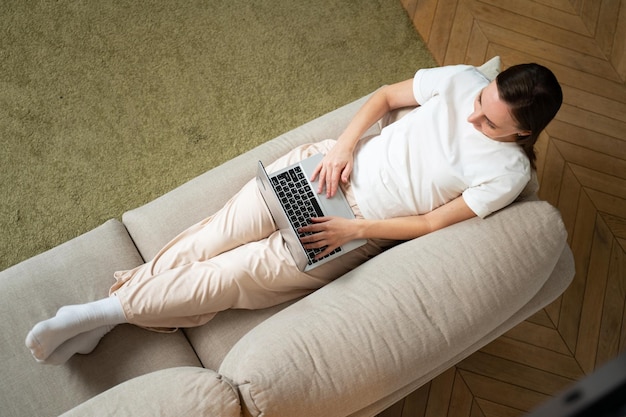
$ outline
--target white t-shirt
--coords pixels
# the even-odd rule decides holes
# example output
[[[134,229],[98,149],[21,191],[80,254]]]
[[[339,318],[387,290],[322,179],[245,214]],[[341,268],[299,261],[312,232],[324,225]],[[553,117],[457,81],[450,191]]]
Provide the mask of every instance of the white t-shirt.
[[[420,106],[404,117],[383,129],[379,135],[360,142],[355,153],[355,166],[352,176],[352,185],[358,205],[365,218],[386,218],[424,214],[462,195],[466,203],[478,216],[483,217],[508,205],[518,196],[530,179],[531,172],[530,163],[520,146],[513,142],[501,142],[491,139],[479,132],[466,120],[472,112],[475,98],[489,82],[474,66],[459,65],[418,70],[414,78],[413,89],[415,97]]]

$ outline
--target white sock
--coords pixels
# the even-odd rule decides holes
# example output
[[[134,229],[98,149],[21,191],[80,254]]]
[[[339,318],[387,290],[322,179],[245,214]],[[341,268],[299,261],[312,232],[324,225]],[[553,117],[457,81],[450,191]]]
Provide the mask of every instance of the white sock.
[[[87,354],[92,352],[96,347],[102,338],[116,326],[114,324],[109,326],[103,326],[87,332],[82,333],[70,339],[62,344],[56,349],[44,360],[40,360],[36,359],[39,363],[51,365],[60,365],[66,362],[75,354]]]
[[[115,296],[96,301],[79,305],[66,306],[59,309],[56,316],[35,325],[26,337],[26,344],[37,361],[44,361],[62,344],[80,334],[105,326],[115,325],[127,322],[121,304]]]

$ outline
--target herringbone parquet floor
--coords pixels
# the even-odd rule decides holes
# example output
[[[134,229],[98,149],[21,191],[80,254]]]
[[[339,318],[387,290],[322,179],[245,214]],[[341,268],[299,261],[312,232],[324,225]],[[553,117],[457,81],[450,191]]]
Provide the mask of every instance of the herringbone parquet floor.
[[[626,13],[626,0],[402,0],[402,4],[439,64],[467,63],[478,64],[495,55],[500,55],[505,67],[520,62],[539,62],[553,69],[564,88],[564,105],[538,146],[539,154],[538,173],[541,183],[540,196],[560,209],[569,233],[569,242],[576,260],[577,273],[571,287],[554,303],[384,412],[379,417],[463,417],[515,417],[523,414],[626,349]]]

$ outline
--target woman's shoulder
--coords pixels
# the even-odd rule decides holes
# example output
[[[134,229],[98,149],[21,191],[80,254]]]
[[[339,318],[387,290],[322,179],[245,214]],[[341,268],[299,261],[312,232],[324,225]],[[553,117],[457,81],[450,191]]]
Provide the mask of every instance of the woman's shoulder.
[[[439,95],[448,95],[452,94],[453,96],[469,94],[478,89],[482,88],[489,83],[488,79],[477,70],[476,67],[469,65],[451,65],[441,67],[422,69],[417,71],[414,78],[414,94],[417,100],[420,104],[424,104],[429,98]]]
[[[415,73],[417,75],[442,78],[467,77],[471,77],[483,80],[489,82],[490,80],[487,74],[483,73],[479,68],[472,65],[464,64],[456,64],[452,65],[420,69]]]

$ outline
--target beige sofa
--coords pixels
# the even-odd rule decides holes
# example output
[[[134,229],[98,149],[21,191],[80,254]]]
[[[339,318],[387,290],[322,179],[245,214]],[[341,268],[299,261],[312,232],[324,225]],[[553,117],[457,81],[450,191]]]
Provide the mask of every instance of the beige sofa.
[[[54,314],[60,306],[98,299],[106,295],[115,270],[131,268],[152,257],[161,246],[180,231],[215,211],[246,181],[254,175],[257,159],[267,163],[299,144],[338,136],[365,98],[330,113],[266,143],[206,173],[141,208],[127,212],[121,221],[111,220],[96,229],[0,273],[1,349],[0,415],[5,416],[104,416],[286,416],[373,416],[554,300],[567,287],[573,276],[573,260],[558,210],[537,199],[530,187],[521,200],[483,220],[476,218],[395,247],[301,300],[258,311],[232,310],[221,313],[207,325],[170,334],[158,334],[129,325],[120,325],[107,335],[92,354],[75,356],[65,365],[56,367],[37,364],[23,344],[24,337],[33,324]]]

